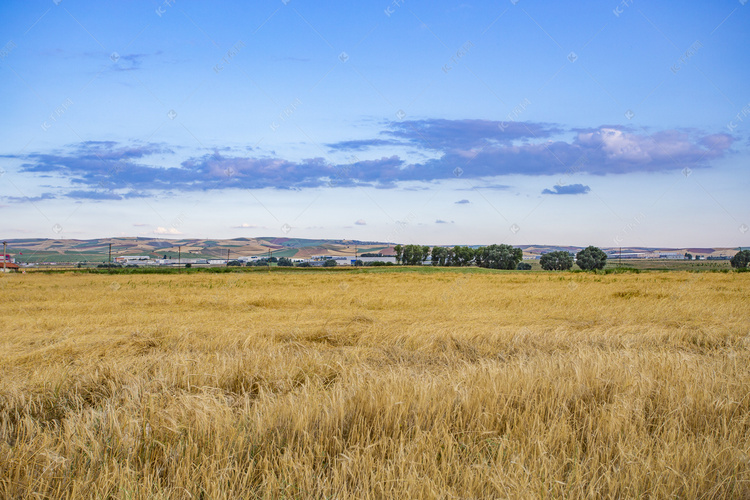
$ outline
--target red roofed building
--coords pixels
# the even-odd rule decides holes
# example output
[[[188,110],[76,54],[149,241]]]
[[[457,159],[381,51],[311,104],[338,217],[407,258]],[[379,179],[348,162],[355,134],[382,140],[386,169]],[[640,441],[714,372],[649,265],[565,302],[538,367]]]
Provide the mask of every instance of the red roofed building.
[[[4,255],[0,254],[0,273],[3,269],[3,265],[5,266],[5,270],[18,270],[19,266],[15,263],[15,259],[14,259],[9,255]]]
[[[0,258],[0,272],[2,272],[3,268],[7,271],[14,270],[18,270],[19,268],[20,267],[16,264],[12,262],[6,261],[2,261]]]

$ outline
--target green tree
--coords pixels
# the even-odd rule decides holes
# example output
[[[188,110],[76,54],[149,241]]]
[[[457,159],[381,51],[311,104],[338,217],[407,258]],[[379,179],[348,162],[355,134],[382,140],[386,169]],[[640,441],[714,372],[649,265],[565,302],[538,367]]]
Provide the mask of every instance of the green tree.
[[[446,248],[446,252],[445,263],[446,266],[451,266],[455,265],[455,252],[453,248]]]
[[[586,271],[598,269],[603,269],[606,264],[607,258],[606,253],[599,248],[594,246],[590,246],[576,253],[576,263],[581,269]]]
[[[401,244],[398,244],[394,246],[394,250],[396,254],[396,258],[397,264],[401,264],[403,248]]]
[[[514,270],[522,259],[523,255],[523,251],[519,248],[515,248],[509,245],[504,244],[498,245],[494,244],[478,249],[475,255],[477,265],[481,267],[496,269]]]
[[[555,252],[550,252],[541,256],[540,263],[543,270],[570,270],[573,265],[573,258],[568,251],[553,251]]]
[[[405,265],[421,265],[423,258],[423,247],[416,245],[411,244],[403,247],[402,252],[402,263]]]
[[[336,267],[337,265],[337,264],[336,260],[332,259],[326,259],[323,264],[323,267]]]
[[[523,262],[521,262],[517,265],[516,269],[519,270],[531,270],[532,268],[531,264]]]
[[[283,267],[292,267],[293,263],[291,259],[286,257],[282,257],[278,259],[278,266]]]
[[[441,247],[436,246],[432,248],[432,266],[445,266],[448,254],[448,249]]]
[[[422,246],[421,249],[421,262],[424,263],[430,256],[430,247],[428,246]]]
[[[685,253],[684,258],[687,260],[691,260],[693,259],[693,255],[690,253]]]
[[[747,268],[750,263],[750,250],[741,250],[730,259],[731,267],[736,268]]]
[[[401,264],[404,265],[409,265],[413,258],[412,254],[413,250],[412,251],[413,245],[404,245],[403,247],[402,245],[401,260]]]
[[[475,257],[475,250],[470,247],[466,246],[453,246],[452,252],[451,265],[460,267],[467,266],[471,264]]]

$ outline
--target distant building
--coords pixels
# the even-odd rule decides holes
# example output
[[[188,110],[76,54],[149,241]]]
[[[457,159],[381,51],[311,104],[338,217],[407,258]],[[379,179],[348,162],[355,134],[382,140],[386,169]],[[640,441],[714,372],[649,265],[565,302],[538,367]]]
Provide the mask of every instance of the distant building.
[[[620,253],[616,252],[608,255],[609,260],[621,259],[619,258],[626,259],[642,259],[647,258],[647,253],[643,252],[626,252]]]
[[[353,258],[350,256],[343,256],[321,255],[315,255],[310,257],[307,261],[311,264],[318,262],[322,263],[328,260],[335,260],[338,265],[349,265],[349,259]]]
[[[113,260],[118,263],[130,263],[150,261],[150,257],[146,256],[118,256]]]
[[[19,265],[9,260],[4,260],[0,259],[0,272],[4,272],[2,271],[5,270],[5,272],[16,271],[19,269]]]
[[[659,258],[664,259],[684,259],[684,254],[676,252],[670,252],[666,253],[661,253],[659,254]]]
[[[239,257],[235,260],[246,263],[249,262],[258,260],[260,258],[267,258],[264,256],[259,256],[255,255],[257,256],[247,256]]]

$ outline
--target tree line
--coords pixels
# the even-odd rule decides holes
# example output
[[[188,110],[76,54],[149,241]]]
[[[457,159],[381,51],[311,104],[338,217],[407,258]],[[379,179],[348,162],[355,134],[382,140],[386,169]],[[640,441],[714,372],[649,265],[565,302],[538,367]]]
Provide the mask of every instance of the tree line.
[[[410,265],[422,265],[430,257],[432,266],[462,267],[469,266],[473,264],[479,267],[509,270],[519,269],[526,270],[531,269],[530,265],[522,262],[523,254],[522,250],[505,244],[495,244],[483,247],[473,248],[468,246],[436,247],[396,244],[394,248],[397,264]],[[606,263],[607,257],[606,253],[597,247],[591,246],[576,253],[575,262],[582,270],[603,269]],[[568,270],[572,268],[574,262],[573,257],[569,252],[561,251],[556,251],[541,255],[540,264],[544,270]]]
[[[533,266],[522,261],[523,253],[521,249],[504,244],[473,248],[468,246],[436,247],[396,244],[394,248],[397,265],[423,265],[429,258],[431,266],[452,267],[464,267],[474,265],[485,268],[509,270],[530,270]],[[582,270],[600,270],[605,267],[608,255],[596,246],[589,246],[573,255],[566,251],[555,251],[543,254],[539,261],[543,270],[569,271],[575,263]],[[295,263],[288,257],[270,257],[248,262],[246,266],[267,266],[274,262],[280,267],[311,267],[309,263]],[[731,258],[731,267],[736,268],[747,268],[750,264],[750,250],[742,250]],[[331,259],[324,262],[323,267],[337,266],[336,261]],[[229,261],[227,266],[243,266],[241,261]],[[381,262],[372,262],[367,265],[387,265]],[[356,260],[355,265],[360,266],[366,265],[360,260]],[[373,257],[381,254],[372,254]]]

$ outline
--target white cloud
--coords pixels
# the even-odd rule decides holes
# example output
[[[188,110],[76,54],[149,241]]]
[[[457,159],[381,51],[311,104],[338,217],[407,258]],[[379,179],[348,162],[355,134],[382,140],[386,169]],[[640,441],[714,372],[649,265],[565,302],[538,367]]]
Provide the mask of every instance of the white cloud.
[[[353,224],[362,226],[366,225],[366,221],[362,219],[360,219],[354,222],[356,223]]]
[[[154,234],[161,235],[179,235],[183,234],[175,228],[171,228],[157,227],[153,232]]]

